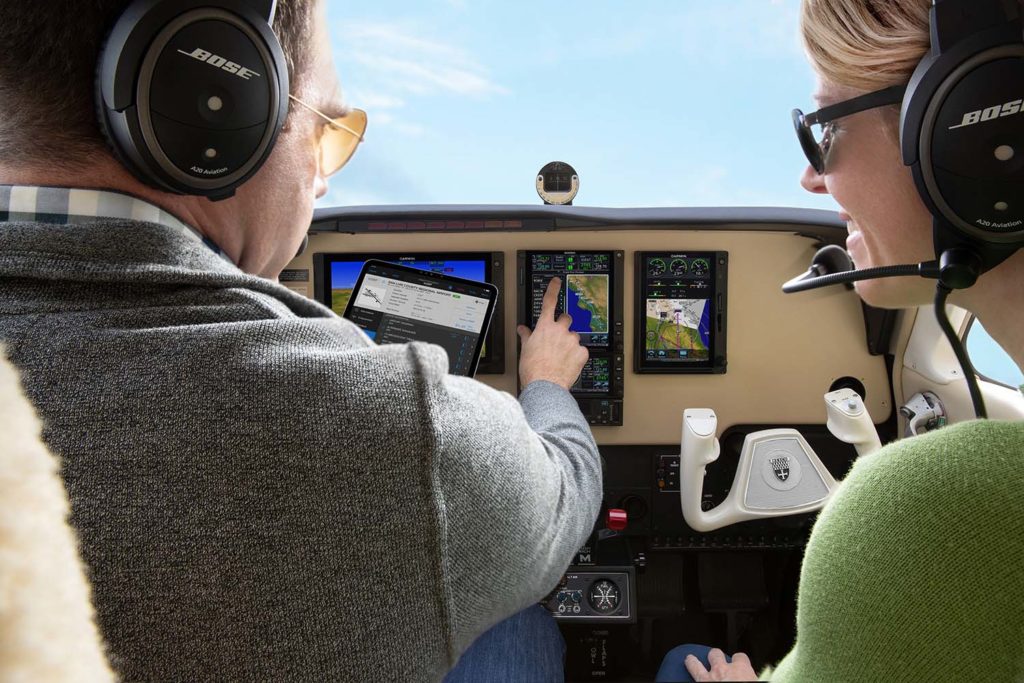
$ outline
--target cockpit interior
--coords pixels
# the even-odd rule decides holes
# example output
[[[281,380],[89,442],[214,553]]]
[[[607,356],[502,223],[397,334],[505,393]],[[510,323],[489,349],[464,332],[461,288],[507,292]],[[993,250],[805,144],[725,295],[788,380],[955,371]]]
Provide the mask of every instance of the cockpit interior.
[[[372,258],[494,283],[500,294],[476,377],[494,388],[517,394],[518,324],[530,324],[547,280],[556,274],[566,282],[565,306],[591,357],[572,390],[601,450],[605,496],[594,532],[545,602],[566,637],[566,680],[652,680],[664,653],[681,642],[712,642],[748,653],[756,667],[776,661],[793,647],[799,566],[816,514],[858,457],[900,437],[973,417],[966,386],[929,310],[886,311],[868,306],[847,286],[790,295],[780,285],[805,270],[819,248],[845,241],[847,227],[831,212],[808,209],[599,209],[579,206],[360,206],[317,211],[306,250],[281,275],[282,284],[343,314],[360,268]],[[1016,391],[993,382],[981,382],[990,415],[1012,420],[1024,417],[1024,402]],[[688,419],[712,442],[686,434]],[[970,319],[961,311],[952,315],[962,331]]]
[[[0,681],[157,680],[710,681],[738,671],[748,680],[922,680],[974,672],[1016,681],[1024,671],[1024,515],[1019,494],[1024,435],[1024,161],[1024,0],[807,0],[611,3],[337,3],[324,0],[2,0],[0,77]],[[525,615],[536,622],[511,634],[545,639],[547,650],[485,640]],[[534,661],[552,676],[472,675]]]

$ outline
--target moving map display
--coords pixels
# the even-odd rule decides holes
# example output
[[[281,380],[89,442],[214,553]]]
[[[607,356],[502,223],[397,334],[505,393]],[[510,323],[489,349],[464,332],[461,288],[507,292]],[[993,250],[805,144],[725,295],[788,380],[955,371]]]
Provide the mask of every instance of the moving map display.
[[[637,309],[638,325],[637,371],[712,371],[716,363],[715,343],[720,320],[716,311],[719,301],[724,305],[724,270],[728,255],[722,252],[664,253],[641,252],[637,258],[639,300]]]
[[[535,327],[541,311],[544,293],[551,279],[557,276],[562,280],[563,285],[560,291],[556,317],[565,311],[572,319],[570,329],[580,335],[582,344],[589,347],[608,347],[610,342],[611,252],[566,252],[562,253],[531,253],[531,328]]]
[[[624,254],[618,251],[519,251],[520,277],[520,322],[535,329],[542,310],[544,295],[552,279],[558,277],[562,283],[555,311],[556,318],[565,313],[571,317],[570,330],[579,334],[581,344],[588,348],[589,359],[571,389],[588,421],[595,425],[621,425],[623,412],[623,313],[621,276]]]

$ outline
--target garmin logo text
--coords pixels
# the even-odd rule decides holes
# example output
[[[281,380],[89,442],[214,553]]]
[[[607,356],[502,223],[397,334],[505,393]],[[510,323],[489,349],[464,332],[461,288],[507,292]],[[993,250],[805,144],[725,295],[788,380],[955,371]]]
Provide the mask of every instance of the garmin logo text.
[[[979,123],[1017,114],[1021,112],[1022,104],[1024,100],[1018,99],[1001,105],[997,105],[981,110],[972,111],[963,115],[961,124],[948,128],[951,130],[974,125]]]
[[[191,52],[186,52],[180,49],[176,51],[212,66],[233,74],[245,80],[249,80],[254,76],[260,77],[262,75],[227,59],[200,48],[197,48]]]

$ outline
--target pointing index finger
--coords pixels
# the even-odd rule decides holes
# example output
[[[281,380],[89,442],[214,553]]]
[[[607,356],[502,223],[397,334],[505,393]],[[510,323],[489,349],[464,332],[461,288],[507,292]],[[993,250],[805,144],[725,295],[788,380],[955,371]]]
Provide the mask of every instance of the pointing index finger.
[[[557,307],[561,282],[560,278],[554,277],[549,282],[543,298],[541,314],[541,318],[548,320],[554,320],[554,314]]]

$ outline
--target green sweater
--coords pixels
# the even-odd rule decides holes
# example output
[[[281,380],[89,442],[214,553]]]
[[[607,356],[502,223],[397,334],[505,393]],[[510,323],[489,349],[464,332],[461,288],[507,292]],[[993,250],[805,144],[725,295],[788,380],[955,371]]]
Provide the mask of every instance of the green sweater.
[[[804,559],[799,590],[796,645],[775,670],[762,673],[774,681],[920,681],[957,680],[1024,681],[1024,422],[968,422],[898,443],[859,460],[815,525]]]

